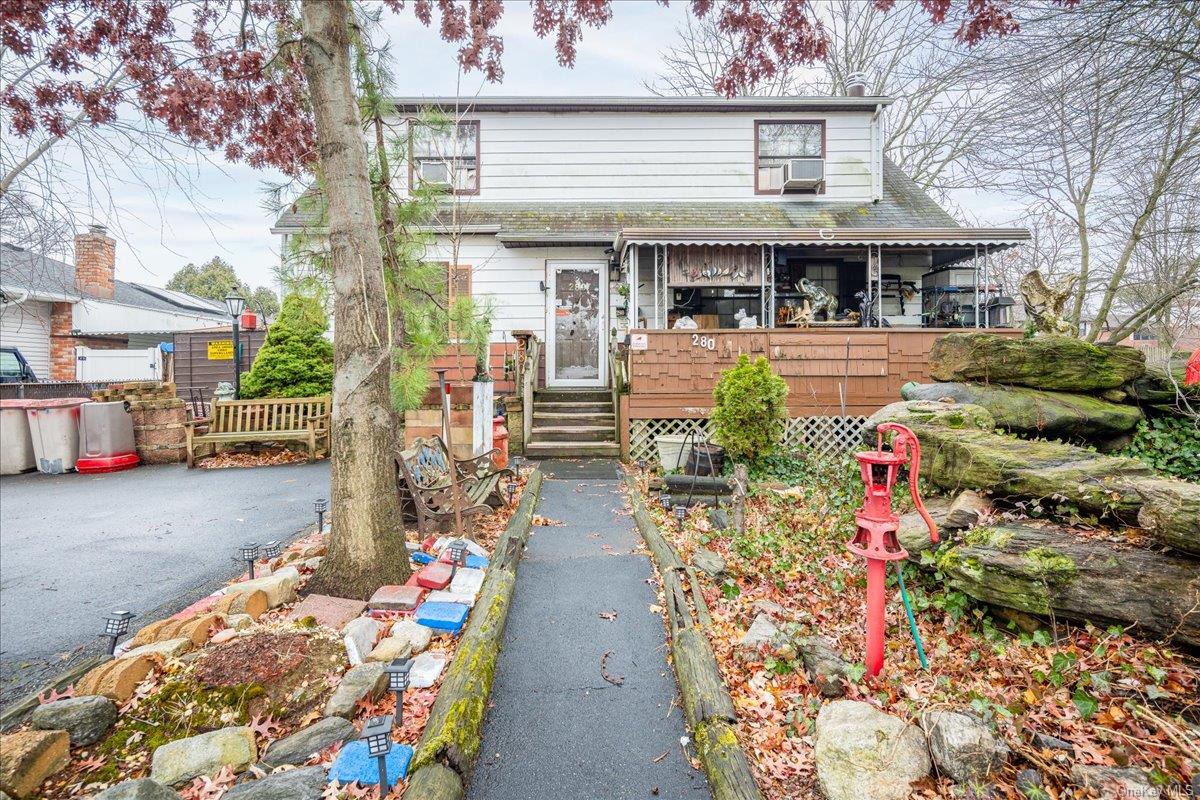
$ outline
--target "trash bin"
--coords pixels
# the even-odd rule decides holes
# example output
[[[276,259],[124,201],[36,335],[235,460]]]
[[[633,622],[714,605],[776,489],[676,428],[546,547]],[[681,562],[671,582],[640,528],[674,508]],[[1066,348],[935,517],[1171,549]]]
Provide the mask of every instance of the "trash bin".
[[[123,401],[89,403],[80,408],[79,425],[79,455],[76,465],[77,471],[81,473],[111,472],[136,467],[140,460],[136,452],[133,421],[128,403]]]
[[[0,474],[17,474],[31,470],[37,467],[26,409],[30,401],[22,399],[2,399],[0,403]]]
[[[92,402],[89,398],[56,398],[52,399],[26,401],[26,410],[37,468],[40,472],[50,474],[62,474],[74,468],[78,455],[78,423],[81,405]]]

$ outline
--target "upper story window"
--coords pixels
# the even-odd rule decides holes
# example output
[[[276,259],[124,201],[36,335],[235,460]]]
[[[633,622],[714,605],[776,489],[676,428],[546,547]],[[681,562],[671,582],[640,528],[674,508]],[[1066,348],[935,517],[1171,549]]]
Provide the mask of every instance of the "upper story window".
[[[477,194],[479,190],[479,121],[467,121],[441,126],[424,125],[413,121],[412,156],[410,163],[410,185],[420,182],[441,187],[456,194]]]
[[[755,189],[757,194],[778,194],[782,192],[799,192],[822,193],[824,188],[825,126],[824,121],[756,121],[755,126]]]

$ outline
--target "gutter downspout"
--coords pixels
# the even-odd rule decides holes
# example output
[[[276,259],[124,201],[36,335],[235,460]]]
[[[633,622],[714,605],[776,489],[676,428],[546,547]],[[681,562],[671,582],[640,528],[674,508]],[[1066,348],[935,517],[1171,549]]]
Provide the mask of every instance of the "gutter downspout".
[[[875,203],[882,199],[882,133],[881,128],[884,105],[878,102],[871,118],[872,158],[872,198]]]

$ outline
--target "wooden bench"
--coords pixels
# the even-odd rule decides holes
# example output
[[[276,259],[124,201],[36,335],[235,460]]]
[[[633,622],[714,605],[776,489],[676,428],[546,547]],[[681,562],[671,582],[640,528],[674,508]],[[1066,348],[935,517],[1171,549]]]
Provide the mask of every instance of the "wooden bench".
[[[450,529],[454,519],[454,495],[449,472],[449,454],[440,436],[426,439],[417,438],[396,457],[401,508],[407,522],[415,522],[421,535]],[[452,460],[458,476],[461,499],[460,516],[464,518],[498,509],[506,502],[500,488],[500,479],[515,476],[511,469],[494,470],[491,465],[493,451],[466,459],[456,458]]]
[[[216,401],[211,402],[210,418],[189,420],[185,425],[188,468],[193,467],[198,450],[210,448],[215,452],[217,444],[301,441],[306,443],[310,462],[329,452],[331,405],[330,396]],[[207,427],[206,433],[197,432],[197,427]]]

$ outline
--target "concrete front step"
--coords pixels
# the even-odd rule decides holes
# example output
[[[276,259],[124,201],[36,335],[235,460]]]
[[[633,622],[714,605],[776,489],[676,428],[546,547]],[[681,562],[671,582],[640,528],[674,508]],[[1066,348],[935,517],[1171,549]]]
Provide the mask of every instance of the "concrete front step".
[[[530,442],[539,443],[553,441],[577,441],[586,442],[615,440],[615,431],[613,426],[594,425],[596,426],[545,426],[532,428]]]
[[[615,442],[589,442],[569,441],[567,442],[532,442],[526,445],[526,456],[533,458],[563,458],[588,456],[599,457],[617,457],[621,454],[619,444]]]

